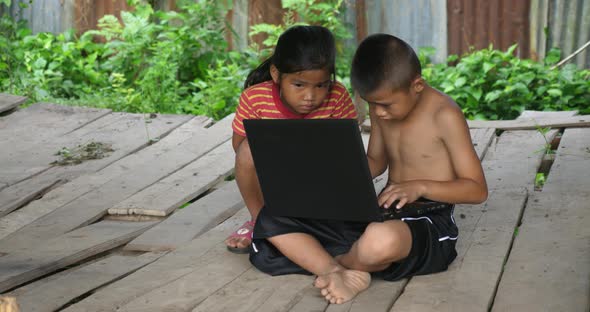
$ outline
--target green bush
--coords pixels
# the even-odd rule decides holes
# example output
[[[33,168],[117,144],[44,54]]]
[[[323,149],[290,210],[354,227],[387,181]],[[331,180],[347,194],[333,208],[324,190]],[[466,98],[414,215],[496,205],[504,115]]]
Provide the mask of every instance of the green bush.
[[[516,44],[504,52],[490,48],[471,52],[460,58],[454,55],[449,57],[446,63],[438,64],[432,64],[429,60],[429,56],[433,54],[433,49],[420,50],[420,57],[423,67],[423,76],[434,87],[444,92],[453,98],[460,106],[466,116],[470,119],[514,119],[524,110],[544,110],[548,111],[569,110],[578,110],[584,114],[590,113],[590,70],[578,70],[574,64],[569,64],[557,69],[551,67],[560,60],[560,50],[552,49],[542,63],[515,57],[513,53]]]
[[[15,21],[6,14],[0,18],[0,91],[30,97],[30,102],[49,101],[68,104],[110,108],[117,111],[204,114],[219,120],[234,111],[247,73],[270,54],[279,36],[286,28],[296,24],[313,24],[325,26],[334,33],[337,45],[337,79],[349,87],[349,71],[353,48],[344,44],[351,36],[341,17],[343,0],[316,1],[312,0],[282,0],[283,5],[287,13],[283,25],[262,24],[253,26],[250,35],[268,34],[263,47],[251,47],[242,52],[228,52],[224,33],[227,27],[224,16],[232,1],[209,1],[177,0],[178,12],[155,11],[143,1],[129,0],[136,9],[132,12],[123,12],[121,16],[123,23],[113,16],[104,16],[99,23],[99,30],[89,31],[78,37],[71,31],[56,35],[49,33],[32,34],[24,21]],[[590,113],[590,71],[576,69],[575,65],[566,65],[558,69],[551,68],[560,58],[559,50],[551,50],[542,63],[513,57],[514,46],[504,52],[490,48],[471,52],[461,57],[450,56],[444,64],[432,64],[428,58],[434,53],[434,49],[422,49],[419,54],[423,69],[423,75],[430,84],[453,97],[469,119],[513,119],[523,110],[579,110],[585,114]],[[0,0],[1,5],[11,1]]]

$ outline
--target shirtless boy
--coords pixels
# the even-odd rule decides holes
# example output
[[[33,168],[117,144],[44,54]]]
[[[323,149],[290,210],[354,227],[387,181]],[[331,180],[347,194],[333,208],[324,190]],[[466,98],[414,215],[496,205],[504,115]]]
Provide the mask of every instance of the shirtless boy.
[[[487,186],[480,162],[474,150],[466,121],[460,108],[451,98],[428,85],[421,76],[421,67],[415,53],[407,43],[391,35],[376,34],[366,38],[358,47],[352,65],[351,80],[354,88],[369,104],[371,130],[367,156],[372,176],[377,177],[388,169],[388,185],[380,192],[378,203],[388,209],[404,209],[404,205],[421,198],[447,203],[449,208],[416,217],[365,224],[338,221],[310,220],[270,216],[262,209],[254,230],[253,251],[250,256],[251,263],[268,274],[309,273],[316,275],[315,285],[329,303],[342,303],[350,300],[370,285],[371,275],[394,281],[414,275],[429,274],[444,271],[457,255],[455,248],[458,232],[453,215],[454,203],[479,204],[487,199]]]

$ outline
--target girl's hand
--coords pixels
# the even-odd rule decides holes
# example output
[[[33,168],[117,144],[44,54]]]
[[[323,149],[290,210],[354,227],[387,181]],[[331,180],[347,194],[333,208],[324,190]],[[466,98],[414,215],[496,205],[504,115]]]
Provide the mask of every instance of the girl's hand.
[[[425,194],[425,188],[424,184],[419,181],[409,181],[397,184],[390,184],[383,190],[379,196],[378,201],[379,205],[385,208],[389,208],[396,200],[399,201],[394,208],[401,209],[405,204],[413,202]]]

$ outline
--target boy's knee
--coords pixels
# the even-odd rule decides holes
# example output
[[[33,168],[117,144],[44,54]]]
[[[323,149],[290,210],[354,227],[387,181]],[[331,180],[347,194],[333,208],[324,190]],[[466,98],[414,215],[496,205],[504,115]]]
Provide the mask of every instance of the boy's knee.
[[[359,260],[366,265],[377,265],[392,261],[391,259],[398,259],[404,256],[405,250],[405,243],[402,236],[399,232],[384,223],[372,223],[367,228],[362,239],[359,243]]]

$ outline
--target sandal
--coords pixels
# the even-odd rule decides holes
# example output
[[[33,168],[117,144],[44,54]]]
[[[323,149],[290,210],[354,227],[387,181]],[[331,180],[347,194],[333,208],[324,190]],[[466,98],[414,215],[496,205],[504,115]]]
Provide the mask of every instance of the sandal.
[[[245,223],[229,236],[226,240],[232,238],[245,238],[250,239],[250,242],[252,242],[252,238],[254,225],[254,221],[246,221]],[[226,246],[229,251],[234,253],[241,254],[245,254],[250,252],[250,245],[242,248],[236,247]]]

